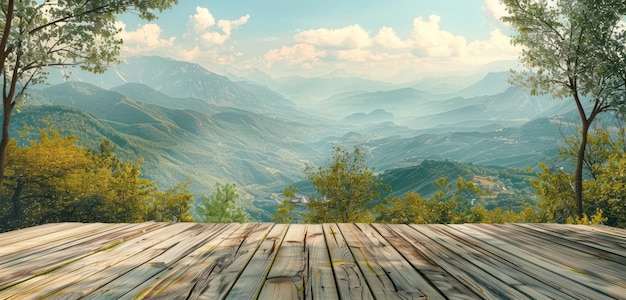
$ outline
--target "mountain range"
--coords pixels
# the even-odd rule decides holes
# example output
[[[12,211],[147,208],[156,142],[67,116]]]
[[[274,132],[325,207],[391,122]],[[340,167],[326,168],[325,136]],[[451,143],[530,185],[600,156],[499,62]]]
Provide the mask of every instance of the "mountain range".
[[[197,194],[210,194],[214,182],[236,183],[250,203],[265,210],[276,204],[268,196],[303,178],[305,164],[324,164],[333,146],[362,147],[369,155],[369,163],[379,172],[418,165],[424,160],[446,160],[514,168],[532,168],[554,154],[562,139],[559,131],[560,117],[572,109],[567,102],[543,97],[534,97],[507,82],[508,72],[492,73],[466,86],[453,78],[439,78],[442,85],[456,86],[456,90],[423,89],[428,80],[400,85],[352,77],[274,78],[256,69],[245,77],[224,76],[214,73],[196,64],[153,56],[131,58],[98,76],[78,70],[50,70],[49,86],[38,86],[30,91],[29,106],[13,117],[13,134],[25,124],[33,125],[37,120],[48,116],[67,133],[76,135],[84,145],[94,148],[104,136],[114,143],[120,156],[130,159],[142,157],[144,174],[165,187],[190,179],[192,191]],[[258,214],[262,220],[268,213],[264,211]]]

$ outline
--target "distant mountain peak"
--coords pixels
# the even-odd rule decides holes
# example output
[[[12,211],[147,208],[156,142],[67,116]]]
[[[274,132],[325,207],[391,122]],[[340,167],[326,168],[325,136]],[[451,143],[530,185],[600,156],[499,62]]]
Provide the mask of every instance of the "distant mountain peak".
[[[507,89],[512,86],[508,81],[511,72],[506,71],[504,72],[490,72],[485,75],[482,79],[475,83],[457,92],[456,94],[465,98],[480,96],[495,95],[503,92]]]
[[[336,69],[324,75],[320,76],[322,78],[362,78],[367,79],[368,77],[367,75],[361,74],[356,74],[346,71],[348,70],[342,69]]]

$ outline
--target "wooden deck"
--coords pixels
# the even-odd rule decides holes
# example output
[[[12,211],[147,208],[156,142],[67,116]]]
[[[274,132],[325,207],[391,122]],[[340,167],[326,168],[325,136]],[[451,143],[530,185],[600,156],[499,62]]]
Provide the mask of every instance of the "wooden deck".
[[[149,223],[136,224],[91,224],[67,223],[51,224],[0,234],[0,299],[137,299],[369,299],[617,299],[626,299],[626,231],[602,227],[548,224],[464,225],[398,225],[364,224],[287,225],[268,223],[226,224],[168,223]]]

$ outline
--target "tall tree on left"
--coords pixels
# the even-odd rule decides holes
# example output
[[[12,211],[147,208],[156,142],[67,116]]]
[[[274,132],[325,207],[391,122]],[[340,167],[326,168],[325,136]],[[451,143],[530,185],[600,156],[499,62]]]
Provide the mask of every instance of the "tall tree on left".
[[[9,132],[10,120],[13,110],[25,100],[27,87],[45,81],[48,67],[80,66],[82,69],[96,73],[103,73],[109,65],[118,62],[117,57],[123,42],[118,36],[119,30],[115,25],[117,15],[127,12],[133,13],[146,20],[154,20],[157,13],[172,7],[179,0],[0,0],[0,28],[2,35],[0,39],[0,69],[2,73],[2,90],[3,112],[2,133],[0,141],[0,189],[4,175],[7,147],[9,140]]]

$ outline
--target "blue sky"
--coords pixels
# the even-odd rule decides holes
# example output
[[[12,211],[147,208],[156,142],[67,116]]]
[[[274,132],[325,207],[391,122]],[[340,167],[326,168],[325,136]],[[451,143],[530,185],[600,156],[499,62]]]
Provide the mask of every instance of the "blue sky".
[[[338,70],[352,74],[383,80],[408,81],[420,76],[445,73],[469,73],[499,61],[514,61],[519,51],[509,44],[509,29],[497,19],[505,12],[496,0],[395,0],[297,1],[275,0],[266,1],[224,0],[209,1],[193,0],[181,0],[173,9],[163,12],[156,21],[147,23],[131,15],[122,16],[118,25],[122,30],[120,34],[124,41],[123,55],[158,55],[199,63],[214,71],[241,73],[250,68],[258,68],[276,77],[290,75],[317,76]]]

